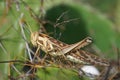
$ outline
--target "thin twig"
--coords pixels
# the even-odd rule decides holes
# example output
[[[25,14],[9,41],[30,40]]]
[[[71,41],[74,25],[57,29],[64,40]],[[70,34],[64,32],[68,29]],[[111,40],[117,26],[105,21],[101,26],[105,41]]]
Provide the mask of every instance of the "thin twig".
[[[40,10],[41,16],[40,14],[40,19],[43,19],[45,13],[44,8],[44,0],[40,0]]]
[[[35,12],[31,9],[25,1],[21,0],[23,4],[24,4],[26,8],[29,12],[30,14],[33,18],[34,19],[40,24],[43,22],[38,18],[38,17]]]
[[[27,39],[25,33],[23,29],[24,25],[24,23],[20,22],[21,33],[24,40],[25,40],[25,43],[28,53],[31,63],[33,61],[32,58],[30,51],[30,50]],[[23,18],[23,14],[21,14],[21,20]]]
[[[8,53],[2,42],[0,42],[0,46],[4,52],[5,53],[7,54]]]
[[[79,20],[81,18],[74,18],[76,19],[72,19],[61,22],[56,24],[55,27],[59,26],[65,23],[68,23],[72,21]]]
[[[9,63],[14,62],[25,63],[24,61],[18,60],[11,60],[7,61],[0,61],[0,63]]]
[[[57,19],[55,23],[56,25],[60,19],[67,13],[70,11],[68,10],[64,12],[57,18]]]
[[[13,64],[11,65],[14,70],[20,75],[22,74]]]

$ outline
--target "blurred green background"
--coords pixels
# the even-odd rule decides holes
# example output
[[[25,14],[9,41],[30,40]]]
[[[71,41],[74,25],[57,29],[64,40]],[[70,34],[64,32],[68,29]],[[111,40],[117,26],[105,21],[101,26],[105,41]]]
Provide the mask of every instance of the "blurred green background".
[[[27,37],[28,42],[30,42],[30,33],[26,31],[28,30],[26,29],[30,29],[33,31],[38,31],[41,26],[44,26],[46,30],[49,35],[66,43],[71,44],[79,41],[88,36],[90,36],[93,38],[93,42],[92,47],[95,51],[100,53],[99,55],[100,57],[104,57],[109,60],[117,60],[117,56],[116,51],[117,48],[120,48],[120,1],[118,0],[34,0],[36,1],[30,0],[24,0],[26,3],[25,5],[22,1],[22,0],[0,0],[0,56],[0,61],[11,60],[18,59],[22,60],[26,58],[27,58],[25,50],[25,41],[24,41],[22,36],[19,22],[21,19],[21,14],[25,14],[23,16],[23,20],[21,20],[27,24],[27,28],[25,28],[25,30]],[[65,71],[63,68],[63,73],[60,70],[55,68],[51,69],[47,69],[50,73],[49,75],[42,70],[43,71],[39,70],[37,72],[37,76],[36,80],[40,78],[42,80],[59,80],[57,75],[55,74],[60,74],[60,76],[58,76],[64,80],[79,80],[79,76],[75,73],[71,71],[72,72],[68,72],[71,70]],[[0,64],[0,76],[1,80],[7,79],[8,74],[10,73],[16,75],[18,73],[10,72],[9,64]],[[49,22],[47,23],[42,25],[37,22],[31,15],[30,11],[27,9],[27,5],[28,6],[34,11],[38,18],[39,18],[44,21],[44,20]],[[62,24],[56,27],[54,25],[58,23],[62,23]],[[22,67],[20,64],[20,71],[22,71]],[[56,20],[61,16],[60,20]],[[67,77],[63,74],[69,75]],[[44,76],[49,76],[47,77]]]

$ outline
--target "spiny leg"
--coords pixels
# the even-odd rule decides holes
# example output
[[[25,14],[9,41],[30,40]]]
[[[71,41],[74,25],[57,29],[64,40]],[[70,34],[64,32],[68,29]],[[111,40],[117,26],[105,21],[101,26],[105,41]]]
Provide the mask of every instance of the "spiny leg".
[[[88,37],[86,38],[81,41],[74,44],[68,45],[64,47],[61,47],[61,53],[62,51],[64,55],[65,54],[75,49],[80,49],[88,45],[92,42],[92,38]]]

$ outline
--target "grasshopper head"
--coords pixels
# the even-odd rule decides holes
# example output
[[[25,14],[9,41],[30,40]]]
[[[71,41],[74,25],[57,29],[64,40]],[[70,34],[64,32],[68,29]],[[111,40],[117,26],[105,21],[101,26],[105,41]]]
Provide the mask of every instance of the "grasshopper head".
[[[37,41],[39,34],[38,32],[35,32],[31,33],[31,43],[35,46],[37,46]]]

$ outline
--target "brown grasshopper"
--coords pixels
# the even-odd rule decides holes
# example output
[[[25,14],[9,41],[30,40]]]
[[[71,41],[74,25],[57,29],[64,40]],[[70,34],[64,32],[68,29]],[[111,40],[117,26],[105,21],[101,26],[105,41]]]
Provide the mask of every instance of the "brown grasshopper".
[[[90,64],[88,63],[92,64],[104,66],[109,66],[109,62],[103,59],[102,59],[95,55],[91,54],[90,53],[80,49],[80,48],[84,47],[88,45],[92,42],[92,39],[89,37],[88,37],[77,43],[69,45],[53,38],[45,34],[37,32],[33,32],[31,35],[31,41],[33,45],[39,47],[39,49],[41,49],[46,53],[50,54],[50,55],[55,57],[56,56],[62,56],[62,55],[70,61],[77,63],[81,63]]]

